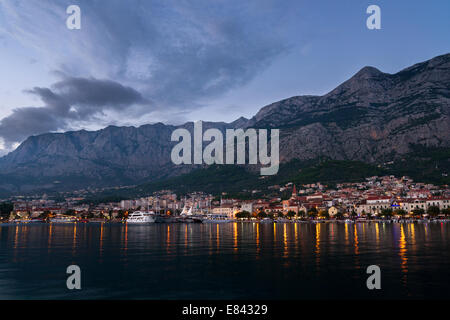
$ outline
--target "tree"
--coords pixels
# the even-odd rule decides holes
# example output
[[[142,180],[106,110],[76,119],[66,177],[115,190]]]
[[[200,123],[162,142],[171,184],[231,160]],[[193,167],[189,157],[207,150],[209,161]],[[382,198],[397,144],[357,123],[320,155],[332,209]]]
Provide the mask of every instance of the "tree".
[[[417,208],[413,210],[413,214],[417,216],[423,216],[425,213],[424,209],[418,208]]]
[[[406,211],[402,209],[399,209],[395,211],[394,214],[399,216],[403,217],[407,215],[407,212]]]
[[[118,213],[117,218],[123,219],[125,215],[125,214],[124,210],[119,210]]]
[[[317,215],[318,213],[316,208],[314,207],[312,207],[312,208],[308,210],[308,216],[312,217],[313,218],[317,217]]]
[[[239,212],[235,214],[236,218],[242,219],[246,219],[250,218],[251,215],[250,212],[246,211],[241,211],[243,212]]]
[[[329,214],[327,210],[322,210],[319,212],[319,216],[322,218],[329,218]]]
[[[294,211],[290,210],[287,212],[287,216],[290,218],[288,219],[292,219],[296,214]]]
[[[75,210],[71,209],[67,209],[69,210],[66,210],[65,214],[70,216],[74,216],[75,214]]]
[[[14,208],[13,204],[8,202],[3,202],[5,203],[0,203],[0,217],[8,217],[13,210]]]
[[[265,211],[259,211],[257,216],[260,218],[264,218],[267,217],[267,213],[266,215]]]
[[[447,217],[449,214],[450,216],[450,208],[444,208],[446,209],[442,209],[441,213]]]
[[[435,217],[439,215],[440,211],[439,207],[437,206],[430,206],[427,210],[427,212],[430,216]]]
[[[393,213],[393,210],[390,208],[385,208],[387,209],[382,209],[381,211],[381,215],[385,217],[392,217]]]
[[[298,215],[302,217],[306,217],[306,212],[304,210],[300,210],[302,211],[299,211]]]

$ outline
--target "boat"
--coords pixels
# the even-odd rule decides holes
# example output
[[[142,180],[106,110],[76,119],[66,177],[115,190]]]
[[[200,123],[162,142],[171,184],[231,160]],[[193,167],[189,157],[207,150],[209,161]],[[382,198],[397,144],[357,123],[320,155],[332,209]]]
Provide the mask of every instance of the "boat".
[[[56,217],[50,218],[50,223],[73,223],[77,221],[76,217],[58,216]]]
[[[180,216],[177,217],[177,222],[186,223],[202,223],[203,219],[204,221],[204,217],[203,215],[195,214],[193,212],[193,206],[190,206],[188,211],[186,204],[185,205],[180,215]]]
[[[173,216],[163,215],[155,215],[155,223],[174,223],[178,222],[178,221],[177,217]]]
[[[190,210],[188,210],[186,205],[185,205],[180,215],[183,216],[189,216],[193,214],[193,208],[192,206],[188,209]]]
[[[26,223],[30,223],[31,221],[31,219],[15,219],[10,221],[16,223],[22,223],[20,224]]]
[[[155,220],[155,216],[154,212],[135,211],[137,212],[135,212],[131,213],[128,217],[126,221],[131,224],[143,224],[154,223],[156,219]]]
[[[178,216],[176,220],[177,222],[184,223],[202,223],[204,219],[204,217],[197,215],[193,215],[189,216],[183,215],[185,216]]]
[[[207,214],[205,218],[201,221],[204,223],[227,223],[232,222],[235,220],[229,218],[228,215],[220,214]]]
[[[105,223],[106,221],[105,219],[101,218],[90,218],[92,219],[88,219],[87,222],[89,223],[93,223],[98,224]],[[81,221],[81,220],[78,222],[83,222],[85,221]]]
[[[274,223],[275,221],[269,218],[264,218],[260,220],[260,223]]]

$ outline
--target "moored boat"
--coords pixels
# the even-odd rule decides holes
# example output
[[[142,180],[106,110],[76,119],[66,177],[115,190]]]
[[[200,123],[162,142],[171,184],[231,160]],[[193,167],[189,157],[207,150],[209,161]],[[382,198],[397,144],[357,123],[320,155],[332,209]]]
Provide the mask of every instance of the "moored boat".
[[[260,220],[260,223],[274,223],[275,221],[269,218],[262,218],[264,219]]]
[[[232,222],[235,220],[229,218],[228,215],[220,214],[209,214],[201,221],[204,223],[227,223]]]
[[[78,220],[74,217],[62,216],[57,216],[49,219],[50,223],[74,223]]]
[[[154,223],[156,219],[155,216],[154,212],[137,211],[130,214],[127,219],[126,222],[130,224],[145,224]]]

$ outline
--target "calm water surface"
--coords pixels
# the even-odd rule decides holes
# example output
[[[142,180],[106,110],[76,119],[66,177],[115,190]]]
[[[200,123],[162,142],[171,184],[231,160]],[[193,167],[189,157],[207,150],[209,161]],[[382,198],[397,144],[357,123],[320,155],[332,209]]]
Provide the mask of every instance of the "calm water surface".
[[[450,298],[450,224],[433,223],[427,224],[392,224],[370,223],[344,224],[269,224],[247,223],[213,224],[156,224],[144,226],[127,226],[123,224],[90,224],[46,225],[0,225],[0,299],[292,299],[365,298]],[[79,265],[82,271],[82,290],[69,291],[66,287],[66,267],[73,264]],[[374,264],[380,266],[382,274],[382,290],[369,291],[366,286],[366,267]]]

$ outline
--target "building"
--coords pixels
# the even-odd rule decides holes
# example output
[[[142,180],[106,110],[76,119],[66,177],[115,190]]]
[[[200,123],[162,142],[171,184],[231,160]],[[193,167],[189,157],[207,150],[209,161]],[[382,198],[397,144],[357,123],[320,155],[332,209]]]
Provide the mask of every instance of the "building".
[[[229,217],[230,218],[234,218],[236,213],[240,211],[235,207],[232,205],[221,205],[223,206],[213,208],[212,213],[215,214],[225,215]]]
[[[242,213],[244,211],[250,212],[248,213],[253,213],[253,202],[245,201],[244,200],[241,204],[241,209]]]

